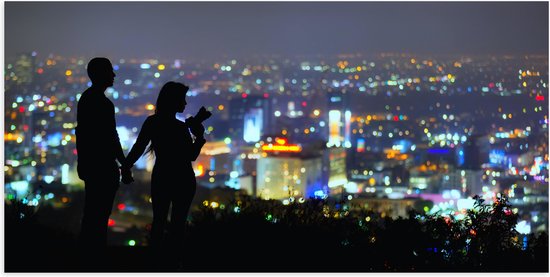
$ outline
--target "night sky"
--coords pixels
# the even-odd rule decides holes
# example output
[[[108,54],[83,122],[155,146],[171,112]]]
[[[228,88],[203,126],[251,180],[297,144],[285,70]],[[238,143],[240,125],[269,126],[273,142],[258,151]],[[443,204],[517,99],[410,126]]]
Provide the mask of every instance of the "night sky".
[[[193,57],[200,59],[225,55],[240,57],[256,54],[280,54],[284,55],[319,54],[399,52],[421,54],[548,54],[548,2],[460,2],[346,2],[232,2],[169,2],[159,3],[137,2],[59,2],[55,3],[39,2],[5,2],[5,53],[8,58],[20,52],[36,51],[40,54],[82,55],[87,56],[98,55],[129,58],[136,57],[174,58]]]

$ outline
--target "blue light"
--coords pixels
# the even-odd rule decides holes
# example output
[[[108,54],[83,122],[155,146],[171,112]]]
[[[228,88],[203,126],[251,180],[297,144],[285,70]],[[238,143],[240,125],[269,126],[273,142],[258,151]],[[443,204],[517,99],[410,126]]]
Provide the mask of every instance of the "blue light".
[[[428,149],[428,153],[433,154],[447,154],[449,153],[449,149]]]

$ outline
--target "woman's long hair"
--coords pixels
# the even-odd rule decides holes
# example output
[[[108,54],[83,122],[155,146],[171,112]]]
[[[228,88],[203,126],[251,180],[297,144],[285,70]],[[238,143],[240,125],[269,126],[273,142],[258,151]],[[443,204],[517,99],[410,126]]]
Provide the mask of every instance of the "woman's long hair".
[[[179,103],[181,103],[182,98],[185,98],[187,91],[190,88],[182,83],[170,81],[163,85],[160,91],[156,102],[155,111],[155,115],[161,115],[165,114],[170,115],[177,111]],[[153,156],[154,153],[154,149],[151,141],[146,152]]]

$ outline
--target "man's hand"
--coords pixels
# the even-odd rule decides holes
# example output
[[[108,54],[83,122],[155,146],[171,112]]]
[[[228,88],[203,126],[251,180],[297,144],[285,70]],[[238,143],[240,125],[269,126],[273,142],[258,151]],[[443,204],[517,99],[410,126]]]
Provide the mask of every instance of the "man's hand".
[[[122,167],[121,168],[122,182],[125,184],[129,184],[133,182],[134,182],[133,175],[132,177],[132,172],[130,168]]]

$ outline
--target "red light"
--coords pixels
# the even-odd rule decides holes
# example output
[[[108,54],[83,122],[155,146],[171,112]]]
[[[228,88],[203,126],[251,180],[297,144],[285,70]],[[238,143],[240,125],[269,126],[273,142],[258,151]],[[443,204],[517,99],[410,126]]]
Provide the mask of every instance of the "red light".
[[[268,93],[264,93],[263,96],[264,98],[268,98],[269,96],[269,94]]]
[[[308,102],[304,101],[300,104],[304,107],[308,106],[307,105],[307,103]]]
[[[124,210],[126,207],[127,206],[123,203],[121,203],[117,205],[117,208],[120,210]]]
[[[76,155],[77,155],[77,150],[75,149],[73,149],[73,154]]]
[[[41,68],[39,68],[37,71],[38,74],[41,74],[45,71]]]
[[[395,121],[399,121],[399,117],[398,116],[394,116],[393,119]]]
[[[23,129],[26,133],[29,129],[29,126],[25,124],[23,127]]]
[[[543,97],[545,96],[539,95],[536,96],[536,101],[544,101],[545,98]]]
[[[115,221],[114,220],[109,218],[108,222],[108,226],[112,227],[113,226],[115,225]]]
[[[19,108],[19,112],[21,113],[25,112],[25,108],[22,106],[20,107]]]
[[[492,82],[488,84],[489,88],[493,88],[495,86],[493,82]]]
[[[244,92],[241,96],[243,97],[241,98],[247,98],[248,95],[245,93]]]

